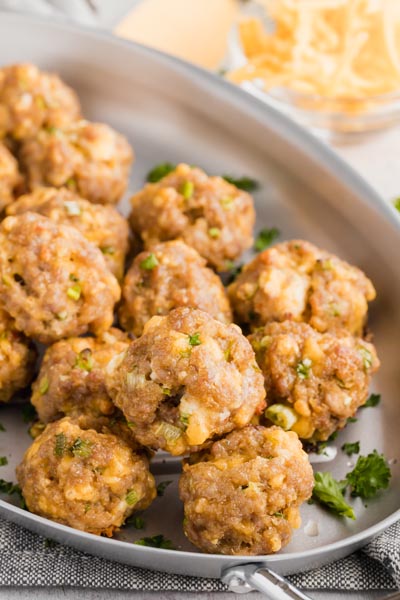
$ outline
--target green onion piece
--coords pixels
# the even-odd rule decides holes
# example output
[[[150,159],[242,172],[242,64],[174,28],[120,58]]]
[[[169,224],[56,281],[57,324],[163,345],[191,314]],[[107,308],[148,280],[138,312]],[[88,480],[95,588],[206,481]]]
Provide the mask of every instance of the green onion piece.
[[[77,438],[72,445],[70,449],[72,453],[75,457],[86,458],[90,457],[92,453],[92,442],[85,440],[80,439],[82,438]]]
[[[304,380],[305,379],[309,378],[312,362],[309,358],[305,358],[297,364],[296,369],[297,374],[299,378]]]
[[[393,200],[394,207],[396,208],[396,210],[400,212],[400,197]]]
[[[6,466],[8,464],[8,460],[6,456],[0,456],[0,466]]]
[[[220,237],[221,233],[220,229],[216,227],[213,227],[208,230],[208,232],[209,236],[216,239]]]
[[[73,216],[77,216],[81,215],[81,209],[77,201],[64,201],[64,206],[68,215]]]
[[[30,404],[25,404],[22,408],[21,412],[22,414],[23,420],[25,423],[29,423],[36,419],[37,418],[37,414],[35,408],[32,404],[28,403]]]
[[[145,259],[140,262],[140,268],[147,270],[151,270],[158,266],[159,262],[156,256],[152,253],[150,253]]]
[[[55,456],[59,457],[63,456],[66,450],[66,446],[67,442],[66,437],[63,432],[55,435],[55,443],[54,452]]]
[[[233,207],[234,199],[232,196],[226,196],[222,198],[221,197],[220,202],[221,206],[225,209],[223,210],[229,210]]]
[[[194,346],[198,346],[201,345],[200,334],[201,333],[197,332],[192,335],[189,334],[188,336],[189,340],[189,344],[194,347]]]
[[[77,301],[80,299],[82,290],[80,285],[79,284],[75,284],[75,285],[67,289],[67,296],[71,299],[75,301]]]
[[[115,248],[111,246],[105,246],[107,247],[102,247],[100,248],[101,252],[105,255],[114,255],[115,253]]]
[[[266,409],[265,414],[266,418],[276,425],[287,431],[297,422],[297,416],[294,410],[289,407],[282,404],[274,404]]]
[[[187,428],[189,424],[190,414],[185,413],[181,413],[179,418],[180,422],[184,425],[185,429]]]
[[[46,376],[42,378],[39,383],[39,392],[42,396],[43,395],[48,391],[49,387],[49,380],[47,376]]]
[[[93,368],[93,364],[92,351],[89,349],[91,348],[87,348],[83,350],[76,356],[75,368],[77,368],[90,372]]]
[[[125,500],[128,506],[134,506],[139,501],[139,497],[137,493],[134,489],[130,489],[132,490],[129,490],[125,498]]]
[[[160,436],[165,438],[168,443],[175,443],[182,435],[182,430],[179,428],[167,422],[161,422],[159,426],[157,427],[156,431],[156,435],[160,435]]]
[[[194,191],[194,185],[192,181],[187,180],[182,183],[180,190],[179,190],[185,200],[189,200],[193,195]]]
[[[373,361],[371,352],[366,348],[361,346],[358,350],[362,358],[364,370],[366,370],[366,371],[371,368],[372,364]]]

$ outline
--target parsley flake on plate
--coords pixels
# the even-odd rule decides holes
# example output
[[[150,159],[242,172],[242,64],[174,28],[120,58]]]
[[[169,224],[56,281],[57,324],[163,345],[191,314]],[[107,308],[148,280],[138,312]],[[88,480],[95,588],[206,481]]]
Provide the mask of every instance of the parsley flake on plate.
[[[161,497],[164,495],[165,489],[173,482],[170,480],[166,481],[164,481],[160,482],[157,486],[157,496]]]
[[[170,549],[174,549],[172,542],[164,537],[162,534],[158,534],[151,537],[145,537],[135,541],[134,544],[156,548]]]
[[[270,229],[262,229],[257,236],[254,246],[254,251],[260,252],[264,250],[270,246],[280,234],[280,231],[274,227]]]
[[[381,395],[372,393],[370,395],[365,403],[361,408],[375,407],[380,404],[381,399]]]
[[[366,456],[360,456],[353,470],[346,475],[346,480],[352,489],[351,494],[354,497],[360,497],[364,499],[368,499],[373,498],[377,494],[379,490],[387,488],[391,477],[391,472],[385,457],[375,450]]]
[[[326,506],[333,512],[340,516],[344,516],[354,520],[356,517],[353,509],[346,501],[343,495],[343,491],[345,487],[342,482],[335,480],[330,472],[315,472],[315,483],[313,493],[313,498],[317,500],[322,504]]]
[[[352,456],[354,454],[359,454],[360,450],[360,443],[361,442],[358,441],[354,442],[348,442],[343,444],[341,448],[344,453],[348,456]]]
[[[165,162],[155,166],[147,175],[146,178],[147,182],[154,183],[159,181],[175,169],[177,165],[167,162]]]
[[[254,191],[259,188],[259,184],[256,180],[246,176],[236,178],[229,175],[222,175],[223,179],[240,189],[249,192]]]

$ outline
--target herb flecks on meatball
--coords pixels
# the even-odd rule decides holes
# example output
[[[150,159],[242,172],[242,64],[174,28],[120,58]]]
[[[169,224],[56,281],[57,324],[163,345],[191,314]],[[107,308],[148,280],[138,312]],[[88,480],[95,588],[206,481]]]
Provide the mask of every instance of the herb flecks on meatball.
[[[180,241],[171,241],[158,244],[147,251],[140,253],[135,259],[127,273],[122,288],[122,301],[119,314],[121,324],[127,331],[131,331],[137,335],[141,335],[144,326],[151,317],[157,315],[166,315],[173,309],[179,307],[185,307],[197,308],[206,312],[221,322],[228,323],[232,321],[231,311],[225,290],[218,276],[210,269],[206,267],[206,261],[192,248]]]
[[[48,425],[42,434],[37,438],[26,452],[22,462],[17,468],[17,476],[27,507],[31,512],[69,526],[91,533],[111,536],[133,512],[147,508],[156,496],[156,490],[153,476],[149,472],[147,458],[143,455],[134,453],[128,443],[110,433],[99,433],[92,429],[84,430],[72,420],[68,417]]]
[[[190,457],[186,462],[180,481],[180,496],[184,504],[184,531],[190,541],[204,552],[237,555],[257,555],[277,552],[289,542],[293,528],[298,528],[301,522],[299,506],[311,496],[314,482],[312,468],[295,432],[286,432],[276,427],[266,428],[258,426],[248,426],[241,430],[232,432],[223,439],[214,443],[209,450]]]
[[[334,329],[346,329],[354,335],[361,335],[366,321],[368,306],[368,302],[374,299],[376,294],[373,285],[361,270],[305,241],[295,240],[274,246],[261,253],[245,266],[237,278],[228,288],[228,292],[232,307],[239,323],[254,328],[262,326],[270,321],[282,321],[290,319],[296,321],[305,321],[321,332]]]
[[[114,304],[120,299],[120,288],[116,280],[107,267],[101,252],[91,244],[75,229],[69,226],[55,224],[49,219],[37,214],[28,212],[14,217],[8,217],[0,224],[0,300],[4,308],[15,320],[15,327],[26,335],[48,345],[64,337],[76,336],[87,332],[100,333],[109,329],[113,321]]]
[[[265,405],[265,394],[261,372],[256,364],[253,350],[237,326],[223,324],[202,311],[179,307],[164,317],[153,317],[146,325],[142,336],[132,342],[127,352],[110,363],[107,384],[109,392],[115,403],[122,411],[138,439],[143,445],[164,449],[175,455],[182,454],[210,441],[214,436],[218,436],[249,423],[255,414],[260,414]]]
[[[4,67],[0,69],[0,137],[9,136],[17,140],[22,140],[34,137],[42,127],[59,127],[80,119],[80,104],[74,91],[69,87],[56,75],[40,71],[34,64],[17,64]]]
[[[270,421],[287,429],[295,430],[302,439],[315,441],[325,441],[335,431],[344,427],[348,420],[367,399],[368,389],[372,374],[379,368],[379,361],[373,344],[351,335],[344,330],[333,333],[320,333],[307,324],[286,321],[281,323],[275,322],[268,324],[249,337],[265,379],[265,384],[269,405],[265,414]]]
[[[17,391],[26,387],[31,381],[33,377],[36,357],[36,352],[30,341],[20,332],[15,329],[13,319],[2,310],[0,308],[0,402],[8,402]]]
[[[114,414],[115,408],[107,392],[105,384],[105,369],[115,355],[125,351],[128,347],[131,341],[127,334],[113,328],[97,337],[78,337],[61,340],[48,348],[44,355],[39,374],[32,388],[32,403],[36,409],[40,420],[45,423],[55,420],[63,416],[78,416],[82,414],[87,414],[95,416]]]
[[[20,154],[21,162],[26,173],[28,188],[32,190],[39,186],[66,187],[92,202],[101,204],[116,203],[123,195],[127,186],[130,167],[133,160],[133,151],[126,138],[107,125],[82,120],[61,128],[56,127],[41,129],[35,137],[27,140],[22,144]]]
[[[140,235],[147,249],[159,242],[175,239],[181,239],[188,245],[196,249],[207,261],[210,265],[220,271],[228,270],[230,262],[240,257],[243,252],[252,245],[255,213],[251,196],[220,177],[209,177],[200,168],[193,168],[185,164],[179,164],[174,171],[161,179],[158,183],[148,184],[131,199],[132,210],[130,218],[131,226],[135,234]]]
[[[103,254],[107,265],[112,273],[119,279],[123,277],[125,259],[129,246],[129,228],[127,222],[114,206],[94,204],[65,188],[42,187],[29,194],[21,196],[7,208],[7,215],[17,215],[28,211],[37,213],[49,218],[56,223],[74,226],[91,243],[98,247]]]

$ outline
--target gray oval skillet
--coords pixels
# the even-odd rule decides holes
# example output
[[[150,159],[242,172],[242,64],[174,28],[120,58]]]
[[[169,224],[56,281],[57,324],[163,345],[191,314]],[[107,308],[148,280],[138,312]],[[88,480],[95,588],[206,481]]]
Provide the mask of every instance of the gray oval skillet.
[[[196,164],[215,174],[249,175],[261,182],[256,198],[258,228],[276,226],[281,232],[281,239],[303,237],[332,251],[363,268],[375,283],[379,294],[371,312],[371,323],[382,364],[374,385],[384,399],[378,408],[362,410],[358,421],[340,434],[336,443],[339,448],[346,441],[360,440],[363,455],[376,448],[390,459],[400,459],[400,438],[397,425],[400,421],[400,372],[398,368],[400,303],[400,224],[395,212],[380,199],[367,184],[323,145],[272,109],[215,76],[175,59],[144,47],[115,39],[111,36],[62,24],[16,15],[0,14],[0,55],[2,64],[24,61],[34,62],[43,68],[57,71],[79,92],[87,118],[107,122],[127,135],[137,154],[130,190],[138,189],[143,183],[145,173],[157,163],[167,161]],[[282,574],[313,568],[351,553],[400,517],[400,461],[392,465],[393,477],[390,489],[365,507],[361,501],[354,502],[358,520],[350,523],[331,515],[314,505],[302,508],[303,524],[284,551],[274,556],[256,557],[230,557],[200,554],[185,539],[181,531],[182,508],[177,499],[176,479],[176,463],[160,459],[156,465],[160,480],[173,480],[162,498],[158,498],[144,516],[147,524],[144,532],[125,527],[115,540],[97,537],[52,522],[29,513],[5,500],[0,500],[1,515],[45,536],[88,552],[129,564],[183,574],[217,577],[229,566],[253,562],[266,565]],[[2,467],[0,477],[14,480],[14,470],[30,440],[17,407],[0,407],[0,420],[8,431],[0,433],[0,454],[9,456],[9,467]],[[178,550],[155,549],[131,544],[136,538],[159,533],[170,538]],[[339,479],[349,470],[348,459],[339,449],[337,458],[327,466]],[[319,523],[319,536],[307,537],[303,526],[311,519]]]

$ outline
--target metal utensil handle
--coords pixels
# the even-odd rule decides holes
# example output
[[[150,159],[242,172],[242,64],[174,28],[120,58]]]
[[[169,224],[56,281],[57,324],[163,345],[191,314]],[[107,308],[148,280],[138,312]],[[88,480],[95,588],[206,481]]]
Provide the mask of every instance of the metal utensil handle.
[[[223,572],[221,577],[223,582],[229,587],[230,591],[238,593],[245,593],[254,590],[264,593],[269,600],[311,600],[311,598],[296,588],[283,577],[272,571],[266,567],[256,563],[247,563],[247,564],[230,567]]]

